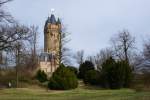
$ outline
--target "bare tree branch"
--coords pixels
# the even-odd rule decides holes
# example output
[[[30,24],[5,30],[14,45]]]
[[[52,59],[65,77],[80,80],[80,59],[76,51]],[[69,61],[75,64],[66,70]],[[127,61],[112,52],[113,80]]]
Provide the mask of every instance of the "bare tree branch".
[[[11,1],[14,1],[12,0],[0,0],[0,6]]]
[[[129,30],[124,30],[117,35],[117,36],[112,38],[111,41],[113,45],[114,51],[114,55],[120,59],[122,60],[126,60],[128,63],[129,60],[129,56],[131,55],[129,55],[132,50],[136,48],[134,47],[135,45],[135,38],[131,36],[131,34],[127,31]]]
[[[11,25],[0,25],[0,51],[3,50],[9,49],[13,48],[14,45],[17,41],[22,40],[27,40],[33,35],[31,34],[30,33],[30,29],[27,27],[23,25],[18,24],[14,24],[14,25],[9,26]]]
[[[83,63],[84,61],[84,51],[82,50],[78,51],[77,52],[74,56],[74,58],[79,65]]]

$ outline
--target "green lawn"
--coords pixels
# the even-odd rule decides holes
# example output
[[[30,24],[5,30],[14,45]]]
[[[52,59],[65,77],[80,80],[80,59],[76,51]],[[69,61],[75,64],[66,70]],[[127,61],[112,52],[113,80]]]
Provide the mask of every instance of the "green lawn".
[[[98,90],[86,89],[82,89],[78,88],[74,90],[64,91],[49,91],[42,89],[33,89],[23,88],[21,89],[1,89],[0,92],[0,100],[150,100],[150,92],[136,92],[133,90],[128,89],[114,90]]]

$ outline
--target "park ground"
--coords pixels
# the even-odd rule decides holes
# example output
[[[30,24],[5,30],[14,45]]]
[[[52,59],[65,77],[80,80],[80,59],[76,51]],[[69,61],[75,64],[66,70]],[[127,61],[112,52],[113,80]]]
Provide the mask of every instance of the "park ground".
[[[137,91],[130,89],[111,90],[107,90],[92,88],[83,88],[79,87],[79,88],[73,90],[61,91],[42,89],[44,88],[31,87],[33,88],[20,88],[14,89],[16,88],[6,89],[0,89],[0,100],[150,100],[150,91]]]

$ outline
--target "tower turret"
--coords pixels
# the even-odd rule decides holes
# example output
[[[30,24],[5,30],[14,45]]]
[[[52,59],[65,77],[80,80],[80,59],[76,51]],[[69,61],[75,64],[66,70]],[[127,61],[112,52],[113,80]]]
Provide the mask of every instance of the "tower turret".
[[[60,19],[58,17],[57,24],[59,28],[60,33],[61,31],[61,27],[62,27]]]

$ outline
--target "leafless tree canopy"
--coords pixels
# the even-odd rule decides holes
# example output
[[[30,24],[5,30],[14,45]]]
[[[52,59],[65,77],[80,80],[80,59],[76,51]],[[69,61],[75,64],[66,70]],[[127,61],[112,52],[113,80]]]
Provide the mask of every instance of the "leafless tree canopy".
[[[13,0],[0,0],[0,50],[0,54],[2,54],[1,52],[4,51],[6,52],[7,59],[8,57],[10,58],[6,60],[7,64],[9,64],[9,66],[15,66],[16,74],[16,85],[18,88],[19,79],[19,75],[21,71],[25,71],[27,74],[27,71],[29,71],[33,73],[33,68],[35,71],[35,68],[37,64],[37,58],[36,51],[37,41],[38,27],[34,26],[29,27],[25,25],[23,25],[15,21],[11,15],[11,14],[6,11],[5,10],[3,7],[4,5]],[[9,63],[10,61],[11,63],[11,64]]]
[[[101,50],[100,49],[100,53],[99,51],[95,56],[88,56],[87,59],[88,60],[92,62],[93,62],[93,63],[97,69],[98,70],[100,71],[101,70],[101,66],[103,62],[107,60],[108,58],[112,57],[113,53],[111,49],[110,48],[106,48]]]
[[[95,59],[95,63],[98,70],[101,70],[101,66],[103,62],[107,60],[108,58],[112,57],[112,50],[109,48],[105,48],[107,49],[103,49],[98,53],[96,54]]]
[[[148,40],[144,43],[144,47],[143,54],[145,58],[146,59],[150,59],[150,39]]]
[[[4,23],[8,22],[9,23],[13,23],[14,21],[13,17],[10,15],[11,14],[6,11],[4,10],[6,9],[3,9],[4,4],[5,4],[13,0],[0,0],[0,23]]]
[[[30,34],[30,29],[27,27],[23,25],[16,24],[12,25],[11,26],[9,25],[1,25],[0,28],[0,50],[6,50],[12,48],[13,48],[14,45],[17,41],[22,40],[29,40],[32,34]]]
[[[60,40],[59,51],[60,49],[59,53],[58,58],[59,56],[59,64],[63,63],[66,64],[70,64],[70,55],[71,57],[70,53],[70,49],[65,45],[71,40],[67,37],[70,35],[66,30],[66,27],[63,25],[62,24],[62,28],[60,32]]]
[[[116,36],[111,39],[111,40],[114,50],[114,55],[120,59],[122,60],[126,60],[128,62],[129,61],[129,57],[131,52],[135,47],[135,38],[131,36],[131,34],[126,30],[125,30],[121,32]]]
[[[142,73],[140,72],[144,73],[143,74],[148,72],[149,74],[150,70],[150,39],[149,39],[145,41],[144,40],[143,51],[138,54],[135,59],[134,66],[135,64],[135,71]]]
[[[33,26],[30,27],[30,31],[31,37],[30,43],[31,47],[30,45],[31,50],[30,54],[30,58],[27,59],[29,59],[27,64],[29,64],[26,66],[30,66],[30,70],[32,71],[37,68],[38,60],[37,46],[38,43],[37,42],[38,37],[39,33],[38,31],[38,27],[33,25]]]
[[[11,1],[13,0],[0,0],[0,6],[1,6],[6,3]]]
[[[33,25],[33,26],[30,27],[30,33],[32,36],[30,40],[30,47],[33,52],[34,55],[36,55],[37,47],[37,43],[38,45],[37,40],[39,34],[38,31],[38,26]]]
[[[79,65],[82,64],[84,61],[84,51],[82,49],[81,51],[77,51],[77,52],[74,56],[75,59],[78,65],[79,63]]]
[[[0,51],[8,49],[13,48],[14,44],[16,41],[29,39],[30,35],[29,37],[29,28],[23,25],[19,24],[15,21],[14,20],[10,14],[3,8],[4,4],[5,4],[13,0],[0,0]]]

